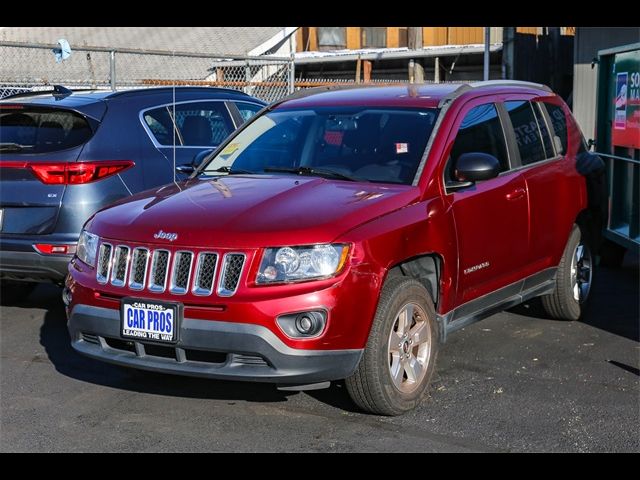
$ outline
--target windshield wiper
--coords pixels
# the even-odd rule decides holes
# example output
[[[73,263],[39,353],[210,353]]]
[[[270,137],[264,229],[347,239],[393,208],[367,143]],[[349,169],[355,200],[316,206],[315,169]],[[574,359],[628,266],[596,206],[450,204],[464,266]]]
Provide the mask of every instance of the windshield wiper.
[[[226,173],[230,175],[237,174],[254,174],[257,172],[249,171],[250,170],[232,168],[228,166],[223,166],[213,170],[206,170],[206,169],[199,173],[200,174],[207,174],[211,172],[215,172]]]
[[[11,142],[8,142],[4,143],[0,143],[0,151],[7,151],[18,152],[23,150],[24,149],[33,148],[33,145],[24,145],[16,143]]]
[[[348,175],[337,171],[326,169],[303,166],[297,167],[286,167],[268,166],[263,169],[266,172],[277,172],[292,173],[300,175],[318,176],[328,178],[338,179],[356,182],[368,182],[368,180]]]

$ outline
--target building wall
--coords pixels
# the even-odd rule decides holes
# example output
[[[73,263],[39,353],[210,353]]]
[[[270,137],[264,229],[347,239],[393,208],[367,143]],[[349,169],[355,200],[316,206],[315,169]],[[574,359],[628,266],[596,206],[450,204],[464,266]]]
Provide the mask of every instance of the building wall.
[[[422,27],[423,46],[478,44],[484,43],[484,27]],[[318,51],[318,44],[317,27],[300,27],[296,34],[296,48],[298,52],[305,51]],[[357,49],[362,48],[361,41],[361,27],[345,27],[346,49]],[[406,46],[401,44],[401,30],[408,27],[386,27],[386,48],[394,48]],[[490,43],[502,43],[502,27],[490,27]]]
[[[599,27],[577,27],[575,37],[573,95],[573,108],[574,114],[586,138],[594,138],[596,119],[596,110],[597,66],[591,67],[592,62],[597,56],[599,50],[640,42],[640,27],[613,27],[609,28]]]

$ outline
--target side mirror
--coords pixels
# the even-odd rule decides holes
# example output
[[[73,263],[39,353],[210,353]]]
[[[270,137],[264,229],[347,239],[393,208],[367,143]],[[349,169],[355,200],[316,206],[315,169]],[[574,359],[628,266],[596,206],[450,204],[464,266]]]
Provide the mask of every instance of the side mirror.
[[[206,149],[195,154],[191,163],[192,164],[188,164],[180,165],[176,167],[176,172],[186,175],[191,175],[196,169],[215,149]]]
[[[194,172],[196,167],[192,165],[178,165],[180,166],[176,166],[176,172],[186,175],[190,175]]]
[[[194,155],[192,162],[194,169],[198,167],[205,159],[207,157],[215,150],[213,149],[206,149]]]
[[[497,158],[489,154],[478,152],[471,152],[460,155],[455,163],[454,172],[455,178],[461,182],[476,182],[491,179],[497,177],[500,172],[500,164]]]

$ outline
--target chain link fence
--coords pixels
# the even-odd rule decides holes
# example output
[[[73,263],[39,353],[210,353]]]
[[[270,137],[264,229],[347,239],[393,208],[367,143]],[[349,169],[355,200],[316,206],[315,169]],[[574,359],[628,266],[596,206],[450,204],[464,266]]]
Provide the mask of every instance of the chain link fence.
[[[70,57],[56,64],[52,45],[24,44],[9,42],[0,42],[0,98],[25,91],[49,89],[51,85],[60,85],[70,88],[108,89],[115,90],[134,87],[175,86],[209,86],[236,89],[269,102],[277,100],[294,91],[294,67],[292,59],[277,57],[247,57],[197,53],[79,47],[74,49]]]
[[[68,88],[117,90],[136,87],[173,86],[209,86],[236,89],[269,102],[278,100],[297,90],[322,86],[343,86],[356,84],[393,85],[406,85],[410,80],[400,73],[394,78],[373,78],[359,82],[354,77],[344,78],[295,78],[293,58],[267,56],[251,57],[164,51],[102,48],[98,47],[76,47],[69,58],[57,63],[53,51],[54,45],[28,44],[9,42],[0,42],[0,98],[27,91],[50,90],[52,85],[61,85]],[[425,83],[433,83],[430,79],[425,79]]]

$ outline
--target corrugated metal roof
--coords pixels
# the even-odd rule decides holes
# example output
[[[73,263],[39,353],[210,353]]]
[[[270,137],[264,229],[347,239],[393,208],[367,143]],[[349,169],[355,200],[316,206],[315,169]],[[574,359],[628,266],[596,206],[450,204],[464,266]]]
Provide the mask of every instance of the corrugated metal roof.
[[[79,46],[90,46],[120,48],[128,48],[171,51],[179,51],[209,54],[245,55],[269,40],[286,27],[0,27],[0,41],[53,44],[62,38],[68,40],[72,49]]]

